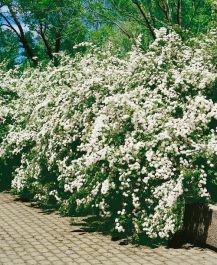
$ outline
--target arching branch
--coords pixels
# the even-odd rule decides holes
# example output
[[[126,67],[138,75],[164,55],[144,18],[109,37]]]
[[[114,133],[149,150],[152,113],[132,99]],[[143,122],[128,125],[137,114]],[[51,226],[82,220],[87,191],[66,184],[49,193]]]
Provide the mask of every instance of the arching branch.
[[[145,11],[141,5],[138,1],[139,0],[132,0],[133,3],[137,8],[145,22],[146,27],[148,28],[150,32],[152,37],[153,37],[154,40],[156,37],[154,30],[154,29],[151,24]]]

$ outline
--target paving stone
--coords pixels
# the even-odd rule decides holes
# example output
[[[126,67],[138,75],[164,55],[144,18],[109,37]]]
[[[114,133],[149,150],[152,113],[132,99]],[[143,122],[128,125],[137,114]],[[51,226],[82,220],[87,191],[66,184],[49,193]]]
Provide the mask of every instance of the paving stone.
[[[40,209],[31,207],[29,203],[24,203],[13,199],[15,198],[6,193],[0,193],[0,265],[29,265],[33,264],[42,265],[74,265],[78,264],[91,265],[105,264],[118,265],[138,265],[142,264],[149,265],[184,265],[217,265],[217,253],[210,250],[197,248],[183,249],[168,249],[161,247],[153,249],[143,246],[138,247],[130,245],[120,246],[119,242],[111,241],[110,237],[96,232],[90,233],[75,232],[81,227],[70,225],[72,218],[61,218],[57,213],[46,214]]]

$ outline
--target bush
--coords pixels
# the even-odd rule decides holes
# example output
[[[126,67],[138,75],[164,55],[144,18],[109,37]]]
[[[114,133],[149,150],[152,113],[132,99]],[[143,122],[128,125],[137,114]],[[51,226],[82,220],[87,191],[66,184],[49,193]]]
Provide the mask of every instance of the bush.
[[[13,123],[13,114],[11,110],[13,103],[18,97],[17,93],[8,88],[8,84],[5,80],[11,79],[10,72],[5,72],[3,69],[3,65],[0,65],[0,144],[1,146],[3,140],[6,136],[8,132],[10,127]],[[0,191],[10,188],[10,184],[12,180],[12,175],[13,169],[17,167],[17,159],[15,156],[12,162],[11,156],[10,159],[0,158]]]
[[[34,200],[44,206],[54,204],[66,213],[91,213],[100,214],[110,226],[112,231],[137,237],[165,240],[181,228],[183,209],[185,202],[211,201],[210,190],[216,189],[217,151],[216,127],[217,123],[217,102],[212,96],[216,88],[216,68],[209,47],[216,44],[216,34],[212,32],[203,40],[191,47],[183,43],[174,32],[167,34],[165,28],[157,32],[157,38],[146,53],[138,45],[133,48],[125,58],[112,55],[112,47],[104,50],[94,47],[84,56],[77,55],[73,60],[62,54],[59,67],[50,65],[45,69],[28,69],[19,78],[6,79],[2,82],[20,96],[11,110],[14,121],[2,143],[0,151],[2,160],[21,155],[21,165],[16,168],[15,177],[12,183],[13,189],[16,193]]]

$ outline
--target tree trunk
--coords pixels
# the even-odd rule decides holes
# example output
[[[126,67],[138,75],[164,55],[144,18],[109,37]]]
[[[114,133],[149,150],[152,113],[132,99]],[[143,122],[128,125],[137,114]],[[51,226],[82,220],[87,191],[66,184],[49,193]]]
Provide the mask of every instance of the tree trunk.
[[[61,35],[61,31],[59,31],[56,33],[55,48],[55,53],[58,53],[60,51],[61,45],[61,40],[62,36]]]
[[[32,48],[29,43],[27,38],[26,37],[23,29],[22,26],[17,17],[11,6],[8,6],[8,8],[15,23],[19,30],[19,34],[18,32],[17,35],[19,39],[22,44],[27,56],[33,63],[35,66],[37,63],[37,57],[36,57]]]
[[[32,61],[34,65],[37,65],[37,58],[34,53],[27,40],[25,36],[21,35],[19,38],[21,43],[22,43],[23,47],[28,58]]]
[[[177,7],[177,23],[180,28],[182,27],[182,0],[178,0]]]
[[[44,30],[43,32],[43,27],[41,23],[40,25],[40,29],[39,33],[44,43],[47,55],[50,60],[54,59],[53,58],[53,54],[52,49],[49,44],[47,39],[46,38]]]

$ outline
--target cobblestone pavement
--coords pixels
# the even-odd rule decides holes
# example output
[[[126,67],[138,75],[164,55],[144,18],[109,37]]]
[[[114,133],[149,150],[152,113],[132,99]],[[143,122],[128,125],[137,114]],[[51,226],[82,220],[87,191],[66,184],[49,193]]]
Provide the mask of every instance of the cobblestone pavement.
[[[27,203],[20,202],[10,195],[6,193],[0,193],[0,265],[23,264],[52,264],[56,265],[63,264],[124,264],[138,264],[155,265],[159,264],[174,265],[184,265],[193,264],[198,265],[209,264],[217,265],[217,253],[207,249],[191,248],[189,250],[183,249],[167,249],[162,247],[153,249],[144,246],[138,247],[130,245],[121,245],[116,241],[111,241],[110,237],[96,232],[90,233],[83,232],[76,226],[70,225],[70,218],[64,218],[55,213],[45,214],[42,210],[32,207]]]

